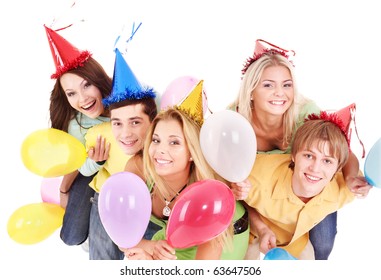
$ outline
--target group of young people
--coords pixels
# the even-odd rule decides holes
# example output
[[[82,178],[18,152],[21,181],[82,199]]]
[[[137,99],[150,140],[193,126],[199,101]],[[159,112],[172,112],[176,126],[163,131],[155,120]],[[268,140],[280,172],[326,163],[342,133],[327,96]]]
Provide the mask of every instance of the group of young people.
[[[156,101],[158,97],[153,88],[142,86],[129,67],[122,53],[116,48],[113,79],[106,72],[88,51],[78,50],[55,31],[45,26],[57,71],[52,76],[56,82],[51,94],[50,111],[51,127],[65,131],[79,139],[88,149],[88,159],[78,171],[65,175],[61,185],[61,206],[66,209],[60,236],[64,243],[70,245],[78,245],[89,239],[89,259],[118,260],[127,259],[258,259],[260,252],[265,253],[273,247],[283,247],[298,259],[327,259],[332,250],[337,229],[337,210],[357,196],[366,197],[371,187],[360,173],[358,159],[351,151],[347,132],[345,126],[336,114],[324,112],[312,101],[298,94],[290,52],[262,40],[257,40],[253,57],[249,58],[245,66],[237,99],[227,107],[243,115],[253,127],[256,136],[258,153],[252,170],[248,178],[242,182],[227,182],[209,166],[201,150],[199,137],[204,118],[201,105],[195,115],[189,107],[196,105],[180,103],[164,110],[158,110]],[[236,199],[236,210],[231,224],[224,232],[213,239],[197,246],[184,249],[172,248],[166,240],[165,229],[172,208],[182,191],[191,184],[202,179],[217,179],[230,186]],[[103,184],[108,177],[121,170],[135,173],[145,181],[151,194],[152,212],[150,221],[141,242],[133,248],[119,248],[109,237],[100,220],[97,202]],[[189,93],[202,102],[202,87],[197,86]]]

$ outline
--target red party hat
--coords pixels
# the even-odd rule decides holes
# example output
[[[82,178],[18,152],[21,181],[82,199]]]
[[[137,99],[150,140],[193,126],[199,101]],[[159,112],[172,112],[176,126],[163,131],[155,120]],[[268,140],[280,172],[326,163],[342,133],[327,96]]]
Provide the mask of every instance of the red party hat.
[[[353,103],[339,110],[333,112],[321,111],[320,115],[312,114],[307,117],[311,120],[314,119],[323,119],[331,122],[337,125],[343,133],[347,140],[349,148],[350,146],[351,139],[352,135],[352,131],[354,127],[359,142],[363,149],[362,158],[366,157],[365,156],[365,148],[363,144],[358,135],[355,118],[356,109],[356,105],[357,104]]]
[[[256,40],[255,48],[253,56],[248,58],[246,61],[242,70],[242,74],[243,76],[251,64],[257,60],[263,55],[267,53],[276,53],[281,55],[285,57],[292,63],[291,59],[290,61],[291,56],[295,56],[295,51],[291,50],[286,50],[268,42],[264,40],[260,39]]]
[[[82,51],[78,49],[61,36],[51,29],[44,25],[47,35],[50,47],[55,65],[56,69],[55,73],[51,75],[51,79],[56,79],[69,70],[76,68],[79,66],[83,66],[84,62],[88,60],[91,55],[90,51]]]

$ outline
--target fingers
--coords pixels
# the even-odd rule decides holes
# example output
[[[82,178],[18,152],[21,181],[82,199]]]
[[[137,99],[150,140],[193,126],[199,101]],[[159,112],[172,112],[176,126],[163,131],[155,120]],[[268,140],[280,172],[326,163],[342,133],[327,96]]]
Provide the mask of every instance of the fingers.
[[[167,242],[163,241],[161,242],[159,241],[155,246],[153,252],[153,259],[156,260],[176,260],[177,258],[175,251],[171,246],[169,246]]]
[[[88,151],[88,157],[95,161],[102,161],[107,160],[109,155],[111,144],[108,142],[106,142],[106,138],[105,138],[100,135],[97,138],[96,142],[95,147],[91,147]]]
[[[251,188],[251,184],[244,181],[245,182],[233,183],[231,184],[231,188],[236,200],[243,200],[247,198]]]

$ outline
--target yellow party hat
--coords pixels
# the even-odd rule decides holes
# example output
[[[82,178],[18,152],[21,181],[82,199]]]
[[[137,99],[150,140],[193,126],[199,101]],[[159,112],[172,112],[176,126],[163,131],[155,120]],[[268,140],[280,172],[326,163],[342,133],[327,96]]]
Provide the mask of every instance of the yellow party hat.
[[[203,105],[202,101],[203,89],[203,80],[200,80],[199,82],[189,94],[185,97],[183,101],[181,101],[179,105],[175,107],[181,110],[188,114],[193,120],[201,126],[203,123],[204,118],[203,117]]]

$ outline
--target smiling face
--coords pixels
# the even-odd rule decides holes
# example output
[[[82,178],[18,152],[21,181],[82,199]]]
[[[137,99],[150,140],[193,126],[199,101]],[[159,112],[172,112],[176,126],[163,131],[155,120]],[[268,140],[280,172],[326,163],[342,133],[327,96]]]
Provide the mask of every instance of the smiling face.
[[[116,108],[111,110],[111,121],[112,131],[116,140],[123,151],[128,155],[133,155],[142,149],[147,131],[150,124],[150,120],[147,114],[144,113],[144,106],[139,103]]]
[[[102,96],[100,90],[95,86],[91,84],[83,78],[75,74],[70,73],[66,73],[61,76],[60,81],[61,85],[69,103],[73,108],[91,118],[96,118],[101,115],[104,111],[104,107],[102,103]]]
[[[263,72],[260,80],[257,86],[252,93],[252,97],[254,101],[255,110],[258,112],[262,112],[266,114],[283,115],[286,111],[291,105],[293,101],[294,96],[294,92],[293,81],[290,72],[288,68],[284,66],[270,66],[265,68]]]
[[[292,178],[292,188],[296,196],[306,198],[311,198],[319,194],[330,181],[338,170],[338,161],[331,153],[329,145],[326,141],[318,143],[318,139],[309,149],[305,148],[301,149],[292,157],[295,164],[294,171]]]
[[[157,174],[162,177],[168,180],[172,180],[175,178],[187,178],[190,172],[191,160],[190,152],[181,126],[178,121],[172,119],[170,120],[160,120],[155,127],[152,137],[152,141],[149,147],[149,156],[151,161],[152,161]]]

